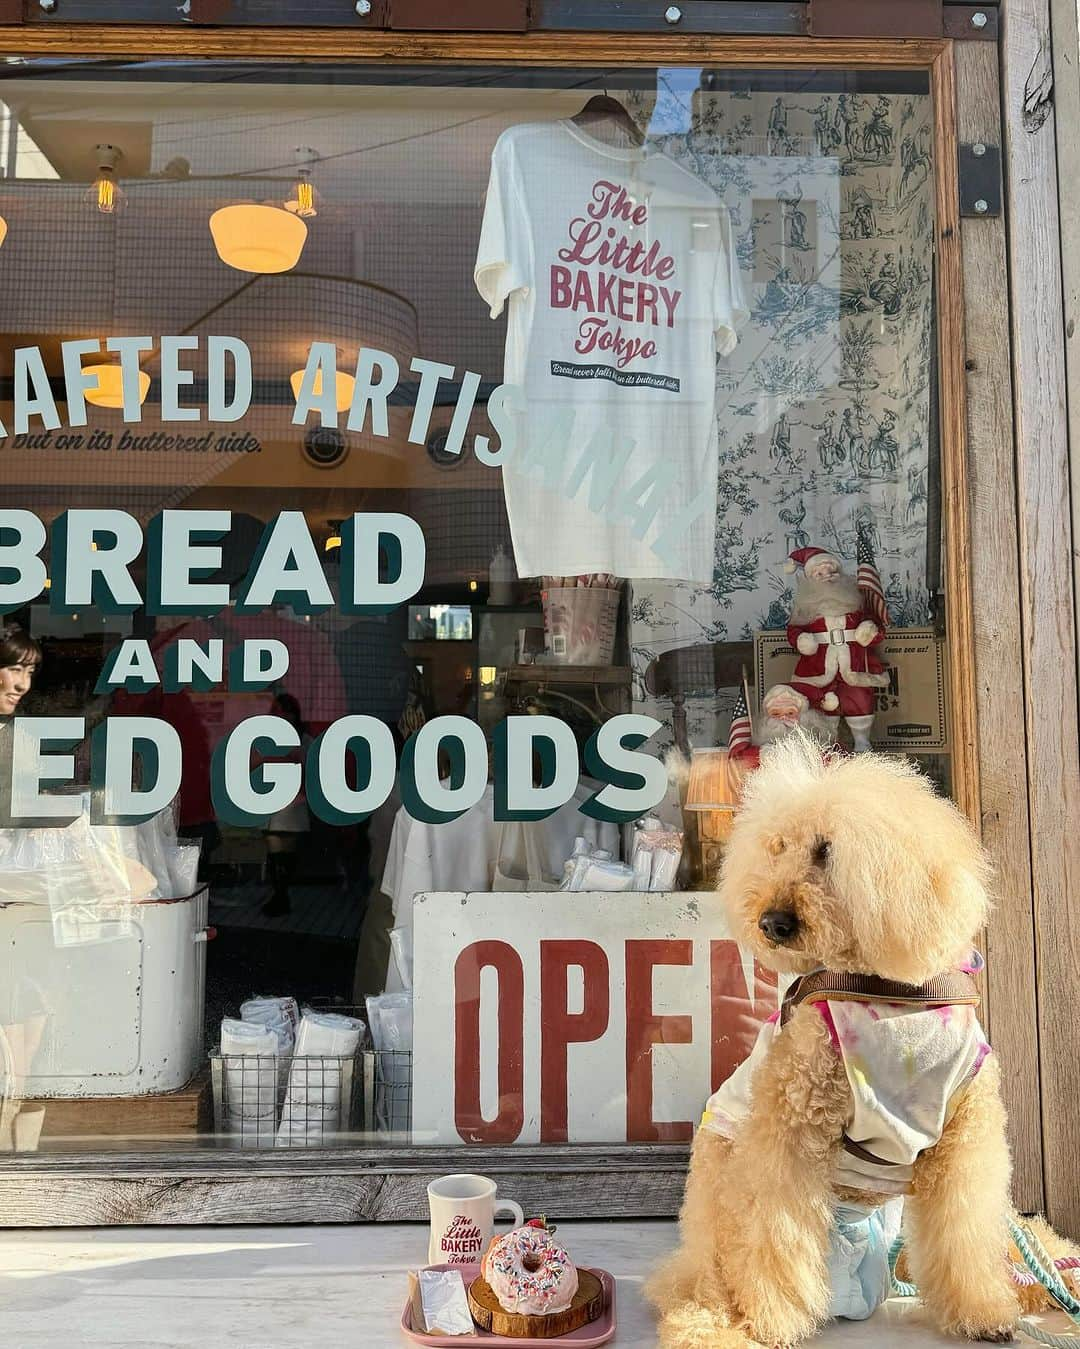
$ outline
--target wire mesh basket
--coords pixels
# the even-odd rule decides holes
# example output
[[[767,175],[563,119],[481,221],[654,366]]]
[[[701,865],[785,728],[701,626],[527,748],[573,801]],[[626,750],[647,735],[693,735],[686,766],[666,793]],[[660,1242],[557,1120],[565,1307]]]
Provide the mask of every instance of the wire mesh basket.
[[[364,1129],[367,1134],[383,1133],[404,1136],[406,1142],[411,1134],[412,1068],[412,1052],[404,1050],[366,1050],[361,1053],[363,1080]]]
[[[323,1147],[339,1140],[337,1136],[355,1129],[362,1113],[360,1104],[361,1080],[357,1056],[275,1056],[223,1054],[218,1050],[210,1054],[215,1130],[225,1144],[238,1147]]]

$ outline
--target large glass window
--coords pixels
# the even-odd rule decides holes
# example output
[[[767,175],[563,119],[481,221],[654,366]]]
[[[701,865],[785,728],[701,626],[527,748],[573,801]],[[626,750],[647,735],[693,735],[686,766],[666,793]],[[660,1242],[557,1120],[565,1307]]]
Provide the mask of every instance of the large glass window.
[[[776,1004],[776,983],[734,944],[710,892],[740,787],[763,746],[801,724],[826,743],[912,754],[951,791],[935,356],[933,124],[927,78],[919,72],[199,65],[11,62],[3,70],[0,404],[0,778],[0,1150],[217,1146],[680,1141]],[[590,805],[637,742],[616,744],[633,715],[659,723],[639,753],[686,755],[687,769],[634,820]],[[152,793],[176,743],[178,787],[142,821],[103,808],[105,785]],[[122,727],[140,729],[127,770]],[[549,738],[514,739],[532,717]]]

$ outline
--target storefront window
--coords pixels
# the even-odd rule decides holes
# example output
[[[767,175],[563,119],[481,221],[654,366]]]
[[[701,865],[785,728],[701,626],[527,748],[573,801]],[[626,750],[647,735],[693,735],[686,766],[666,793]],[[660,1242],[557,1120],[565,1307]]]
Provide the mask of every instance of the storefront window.
[[[935,351],[933,123],[928,80],[922,73],[166,63],[21,63],[4,67],[0,274],[6,321],[0,376],[0,933],[0,1150],[687,1141],[705,1098],[741,1058],[777,1000],[776,982],[730,940],[710,891],[739,788],[762,746],[801,724],[826,743],[910,754],[952,791]],[[178,789],[140,813],[168,772],[176,744]]]

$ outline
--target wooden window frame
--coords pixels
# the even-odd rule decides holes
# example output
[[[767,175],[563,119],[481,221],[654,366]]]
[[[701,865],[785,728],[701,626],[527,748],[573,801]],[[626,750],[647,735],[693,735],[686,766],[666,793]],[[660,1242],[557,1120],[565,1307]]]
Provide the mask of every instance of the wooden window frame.
[[[946,602],[949,638],[949,698],[954,794],[962,810],[979,825],[980,793],[965,382],[965,322],[957,175],[956,43],[947,39],[875,40],[604,34],[410,34],[365,30],[204,29],[50,25],[0,28],[0,52],[27,57],[246,59],[272,61],[538,65],[712,65],[743,68],[921,69],[929,74],[935,130],[935,255]],[[547,1147],[346,1147],[317,1153],[220,1151],[208,1146],[184,1151],[136,1152],[103,1149],[78,1153],[5,1155],[0,1161],[0,1226],[320,1222],[425,1219],[427,1181],[467,1164],[498,1179],[505,1193],[563,1216],[671,1216],[679,1206],[687,1154],[686,1147],[606,1144]],[[997,57],[991,44],[968,44]]]

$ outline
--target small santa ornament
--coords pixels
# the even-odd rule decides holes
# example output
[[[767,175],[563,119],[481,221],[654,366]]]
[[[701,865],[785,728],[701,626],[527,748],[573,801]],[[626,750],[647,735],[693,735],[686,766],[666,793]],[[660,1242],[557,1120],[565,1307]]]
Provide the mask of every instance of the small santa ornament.
[[[787,629],[788,641],[800,655],[790,686],[807,699],[810,708],[823,715],[830,727],[830,738],[835,740],[841,716],[852,733],[854,752],[869,751],[877,690],[888,685],[888,676],[873,648],[883,640],[886,615],[879,588],[844,573],[838,559],[824,549],[808,546],[790,553],[790,569],[802,568]]]
[[[761,705],[761,717],[751,736],[733,737],[729,743],[729,757],[742,771],[758,767],[761,748],[779,741],[797,729],[805,730],[826,749],[834,744],[834,723],[827,717],[811,708],[807,697],[786,683],[773,686],[764,693]]]
[[[808,698],[790,685],[779,684],[767,690],[762,700],[763,720],[756,737],[759,746],[764,746],[776,742],[797,728],[807,731],[825,747],[834,743],[834,726],[827,717],[811,708]]]

